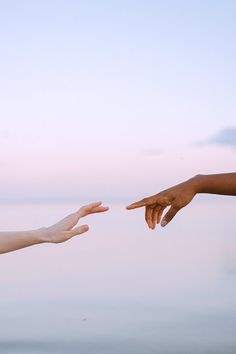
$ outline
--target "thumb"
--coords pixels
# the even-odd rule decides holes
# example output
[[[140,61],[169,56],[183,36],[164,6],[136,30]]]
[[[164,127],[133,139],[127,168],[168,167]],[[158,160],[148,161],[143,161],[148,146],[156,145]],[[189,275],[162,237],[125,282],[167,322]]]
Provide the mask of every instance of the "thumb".
[[[179,208],[175,206],[171,206],[171,207],[168,211],[164,216],[161,222],[161,226],[163,227],[167,225],[174,217],[180,209],[181,208]]]
[[[71,230],[70,233],[71,237],[81,234],[82,234],[88,231],[89,230],[89,226],[87,225],[83,225],[78,227],[77,227]]]

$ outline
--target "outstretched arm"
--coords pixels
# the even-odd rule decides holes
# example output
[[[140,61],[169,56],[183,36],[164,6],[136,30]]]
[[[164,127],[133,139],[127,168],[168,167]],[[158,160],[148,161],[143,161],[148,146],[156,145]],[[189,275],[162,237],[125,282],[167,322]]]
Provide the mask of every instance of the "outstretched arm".
[[[104,212],[108,210],[108,207],[104,207],[101,202],[97,202],[82,207],[76,212],[69,215],[57,223],[49,227],[41,228],[37,230],[26,231],[12,232],[0,232],[0,253],[5,253],[33,245],[47,242],[50,243],[60,243],[68,240],[74,236],[87,232],[89,229],[88,225],[84,225],[75,227],[81,218],[86,216],[90,214]]]
[[[148,225],[151,229],[155,229],[156,225],[161,222],[161,226],[166,226],[171,221],[178,211],[190,203],[196,194],[201,193],[205,193],[236,196],[236,173],[224,173],[226,174],[204,175],[198,175],[186,181],[152,196],[143,199],[128,206],[127,209],[130,210],[141,207],[145,207],[145,218]],[[162,217],[164,210],[168,207],[170,207],[167,213]]]

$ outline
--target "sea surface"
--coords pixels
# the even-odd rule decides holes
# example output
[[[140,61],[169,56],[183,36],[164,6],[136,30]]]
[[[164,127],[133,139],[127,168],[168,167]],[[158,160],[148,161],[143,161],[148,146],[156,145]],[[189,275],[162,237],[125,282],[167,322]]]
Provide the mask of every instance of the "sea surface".
[[[122,204],[117,205],[110,203],[111,209],[107,214],[89,216],[81,222],[90,224],[90,232],[62,244],[43,244],[0,256],[0,354],[7,354],[137,354],[236,354],[236,199],[229,197],[202,197],[193,201],[190,206],[181,211],[166,228],[151,231],[145,226],[143,210],[127,212]],[[0,220],[1,230],[17,230],[32,229],[52,224],[67,214],[77,209],[80,204],[72,203],[5,203],[0,204]]]

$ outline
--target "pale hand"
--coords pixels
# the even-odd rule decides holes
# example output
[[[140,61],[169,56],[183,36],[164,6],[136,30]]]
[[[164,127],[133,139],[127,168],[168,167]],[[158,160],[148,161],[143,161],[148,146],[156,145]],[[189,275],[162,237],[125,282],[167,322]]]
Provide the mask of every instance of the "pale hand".
[[[78,211],[67,216],[63,219],[55,224],[49,227],[44,229],[45,234],[44,241],[54,243],[60,243],[68,240],[74,236],[85,233],[89,230],[89,226],[87,224],[75,227],[81,218],[86,216],[90,214],[99,213],[107,211],[110,208],[102,206],[102,202],[95,202],[81,207]]]

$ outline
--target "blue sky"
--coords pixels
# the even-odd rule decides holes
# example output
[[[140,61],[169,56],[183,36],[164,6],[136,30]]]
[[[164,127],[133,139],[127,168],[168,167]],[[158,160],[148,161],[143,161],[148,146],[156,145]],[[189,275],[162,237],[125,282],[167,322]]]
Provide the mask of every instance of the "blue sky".
[[[1,118],[0,139],[2,146],[0,154],[1,183],[4,187],[3,198],[54,198],[91,197],[120,198],[150,192],[187,177],[197,172],[208,173],[235,169],[235,150],[226,144],[197,146],[198,142],[213,141],[226,128],[235,129],[235,107],[236,87],[235,82],[236,26],[235,22],[236,6],[234,1],[128,1],[0,1],[0,41],[1,45],[0,70],[0,114]]]

